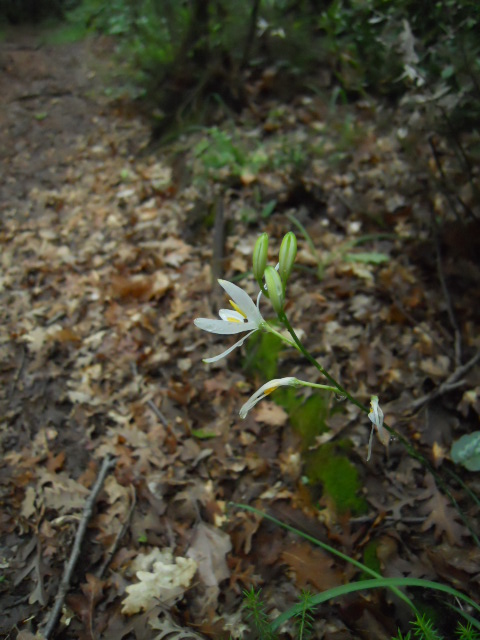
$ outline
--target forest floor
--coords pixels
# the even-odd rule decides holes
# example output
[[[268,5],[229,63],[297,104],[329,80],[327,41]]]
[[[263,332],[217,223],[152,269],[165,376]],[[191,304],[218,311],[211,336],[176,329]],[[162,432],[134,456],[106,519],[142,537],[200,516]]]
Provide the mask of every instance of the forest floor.
[[[468,519],[478,522],[478,509],[447,471],[454,470],[477,495],[479,478],[450,462],[450,447],[461,435],[477,429],[480,412],[479,226],[450,216],[448,184],[454,184],[465,202],[472,195],[449,147],[435,138],[436,162],[426,127],[410,128],[407,110],[387,108],[371,99],[344,108],[321,97],[300,96],[287,105],[269,95],[266,77],[250,85],[251,107],[238,119],[187,132],[164,148],[149,150],[150,128],[116,81],[110,44],[100,39],[71,44],[45,44],[34,34],[18,30],[0,44],[1,136],[0,409],[0,636],[6,638],[40,638],[58,599],[66,596],[58,621],[50,624],[49,637],[90,639],[252,638],[242,605],[243,589],[259,588],[271,619],[295,603],[302,589],[317,592],[358,579],[361,572],[283,528],[235,505],[251,505],[361,561],[386,576],[421,577],[450,585],[480,599],[480,549],[430,472],[395,439],[386,447],[374,440],[372,459],[366,461],[371,422],[358,408],[328,394],[278,391],[240,420],[237,410],[269,378],[292,376],[320,383],[324,380],[298,353],[257,332],[245,346],[210,366],[201,361],[234,343],[234,337],[213,337],[192,325],[195,317],[214,317],[226,301],[214,277],[232,279],[255,298],[250,255],[259,232],[269,232],[272,265],[285,231],[296,230],[300,249],[288,292],[287,314],[310,351],[364,405],[378,394],[387,422],[407,439],[445,480]],[[316,610],[313,638],[383,640],[408,629],[409,612],[386,592],[354,593]],[[454,633],[443,600],[411,589],[417,605],[435,618],[447,638]],[[60,585],[79,525],[86,528],[74,572]],[[87,501],[101,471],[105,475],[99,494]],[[295,221],[306,229],[315,251]]]

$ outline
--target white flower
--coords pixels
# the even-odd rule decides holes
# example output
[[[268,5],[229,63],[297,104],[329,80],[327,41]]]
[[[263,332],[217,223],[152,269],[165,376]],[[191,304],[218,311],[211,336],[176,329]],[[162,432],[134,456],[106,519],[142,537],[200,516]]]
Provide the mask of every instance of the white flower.
[[[257,305],[253,302],[248,294],[235,284],[224,280],[218,280],[219,283],[226,292],[231,298],[230,303],[234,309],[221,309],[219,312],[220,320],[214,319],[198,318],[194,320],[194,324],[199,328],[206,331],[223,335],[227,335],[248,332],[242,339],[220,354],[214,357],[203,359],[204,362],[209,363],[217,361],[230,353],[236,348],[242,345],[248,337],[261,328],[265,322],[259,310],[257,300]]]
[[[389,434],[383,426],[384,415],[382,410],[379,405],[379,400],[378,396],[372,396],[370,406],[371,410],[368,416],[372,423],[372,427],[369,440],[368,449],[367,461],[370,460],[372,450],[373,434],[376,428],[378,437],[384,445],[387,445],[389,441]]]
[[[241,418],[245,418],[249,410],[255,406],[260,401],[281,386],[298,386],[303,383],[294,377],[286,377],[279,379],[274,379],[268,382],[259,388],[241,408],[239,413]]]

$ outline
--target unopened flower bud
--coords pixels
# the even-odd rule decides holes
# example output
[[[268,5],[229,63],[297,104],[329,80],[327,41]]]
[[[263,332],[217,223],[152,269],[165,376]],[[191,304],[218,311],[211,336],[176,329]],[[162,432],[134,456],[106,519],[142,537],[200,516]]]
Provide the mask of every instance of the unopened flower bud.
[[[297,251],[297,240],[295,234],[292,232],[288,232],[283,238],[279,254],[279,274],[284,285],[285,285],[292,271]]]
[[[257,240],[253,252],[253,274],[257,282],[262,286],[263,278],[267,262],[268,244],[269,239],[267,233],[262,233]]]
[[[276,313],[282,313],[284,306],[284,292],[281,279],[277,271],[272,266],[267,266],[264,273],[265,281],[269,298]]]

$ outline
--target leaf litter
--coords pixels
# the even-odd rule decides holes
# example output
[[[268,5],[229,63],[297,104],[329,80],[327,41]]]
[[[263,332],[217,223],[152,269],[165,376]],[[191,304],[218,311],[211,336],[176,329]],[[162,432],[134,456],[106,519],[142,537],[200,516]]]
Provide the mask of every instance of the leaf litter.
[[[293,604],[302,588],[321,590],[354,579],[351,568],[255,516],[228,506],[229,501],[254,505],[366,562],[368,545],[374,541],[373,558],[386,576],[408,575],[450,582],[479,598],[478,548],[431,477],[393,441],[386,452],[375,444],[371,464],[365,462],[370,427],[354,408],[332,403],[318,425],[306,407],[311,394],[289,390],[240,421],[237,410],[263,378],[265,366],[315,380],[315,373],[294,354],[282,351],[246,367],[254,341],[240,353],[206,368],[201,359],[220,344],[194,329],[192,318],[212,315],[219,295],[211,276],[213,245],[211,223],[220,191],[228,218],[223,276],[241,279],[253,297],[248,257],[261,226],[277,244],[293,223],[285,214],[293,214],[306,229],[317,253],[299,234],[299,270],[294,272],[287,312],[323,365],[363,400],[378,393],[389,421],[442,468],[451,440],[474,429],[478,419],[479,365],[466,372],[462,386],[441,396],[420,412],[411,412],[411,403],[442,383],[453,371],[455,355],[453,335],[436,269],[428,219],[432,202],[438,215],[448,217],[445,202],[434,194],[437,176],[428,163],[428,144],[419,136],[414,163],[395,135],[403,113],[391,111],[392,127],[380,129],[374,117],[386,109],[378,103],[356,113],[356,144],[342,140],[339,127],[324,126],[345,114],[330,115],[319,97],[281,106],[288,118],[270,131],[267,104],[260,104],[238,124],[227,145],[242,144],[245,164],[237,167],[234,154],[221,161],[212,144],[226,144],[218,130],[211,132],[209,156],[199,152],[207,139],[205,132],[186,134],[170,147],[145,156],[149,126],[127,108],[127,101],[108,101],[96,85],[95,99],[87,98],[85,75],[96,53],[83,44],[61,52],[77,69],[71,90],[79,118],[71,122],[72,103],[58,104],[59,118],[31,119],[19,101],[23,90],[45,64],[62,83],[66,72],[45,47],[31,51],[28,76],[7,88],[12,110],[2,109],[2,173],[9,177],[2,198],[0,299],[1,411],[1,535],[0,633],[26,639],[45,627],[88,495],[105,456],[116,458],[95,505],[58,627],[67,638],[249,637],[242,612],[242,589],[260,588],[270,613],[276,614]],[[478,284],[478,263],[462,251],[466,229],[453,223],[444,243],[444,265],[468,357],[479,349],[478,306],[471,304],[472,283]],[[383,597],[377,594],[317,611],[317,631],[327,638],[358,638],[365,628],[388,634]],[[336,492],[335,461],[355,479]],[[56,136],[55,153],[42,160],[47,132]],[[20,121],[29,119],[19,152],[13,137]],[[428,414],[436,405],[447,415],[438,430]],[[363,234],[372,235],[368,245],[348,246]],[[308,471],[308,461],[328,460],[330,464]],[[299,414],[308,437],[292,427]],[[41,90],[35,104],[36,113],[45,112]],[[464,479],[477,492],[479,482],[471,474]],[[264,135],[262,149],[252,149],[252,141]],[[472,519],[479,511],[462,503]]]

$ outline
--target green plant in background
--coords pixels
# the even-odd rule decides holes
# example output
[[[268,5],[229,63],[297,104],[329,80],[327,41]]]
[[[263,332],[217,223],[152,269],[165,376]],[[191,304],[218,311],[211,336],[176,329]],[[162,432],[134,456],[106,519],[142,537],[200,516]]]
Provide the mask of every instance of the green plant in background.
[[[257,240],[253,253],[253,274],[259,288],[256,303],[239,286],[221,279],[219,283],[229,296],[232,309],[220,309],[220,319],[197,318],[193,321],[198,328],[221,335],[246,334],[239,341],[218,355],[204,359],[204,363],[216,362],[244,344],[248,337],[253,335],[262,349],[262,335],[272,335],[277,341],[272,359],[260,366],[273,375],[277,375],[278,341],[295,348],[318,371],[328,384],[305,381],[295,377],[273,378],[259,388],[240,409],[240,416],[244,419],[257,403],[278,389],[283,391],[279,402],[289,408],[292,423],[298,429],[306,447],[305,468],[307,476],[313,482],[321,482],[325,494],[333,500],[338,511],[364,512],[367,503],[356,494],[361,487],[356,470],[341,450],[351,448],[351,443],[342,441],[325,443],[318,447],[314,446],[315,438],[325,429],[329,406],[325,395],[312,396],[303,402],[297,397],[296,390],[307,387],[347,399],[367,415],[371,423],[371,432],[367,460],[371,454],[372,437],[375,433],[382,444],[388,444],[389,434],[394,435],[412,457],[419,461],[434,477],[442,490],[446,493],[468,527],[476,544],[480,547],[480,542],[471,524],[459,507],[446,484],[421,453],[416,450],[408,440],[385,423],[378,397],[372,394],[369,409],[339,383],[308,351],[290,323],[285,311],[287,287],[297,254],[297,238],[290,232],[283,238],[276,267],[268,265],[268,236],[265,232]],[[360,590],[385,587],[389,588],[410,607],[415,617],[413,628],[415,636],[427,640],[438,640],[439,636],[431,620],[421,615],[412,600],[402,592],[401,587],[414,586],[440,591],[467,603],[479,613],[480,606],[463,594],[448,586],[429,581],[410,578],[383,578],[372,565],[371,558],[368,566],[313,538],[264,514],[260,514],[279,525],[307,539],[355,566],[372,579],[363,580],[331,589],[321,594],[302,597],[301,602],[279,616],[271,625],[267,624],[264,610],[261,606],[258,593],[250,592],[246,595],[247,608],[260,637],[271,637],[269,632],[274,632],[287,620],[300,617],[300,634],[304,634],[314,607],[331,599]],[[260,302],[263,297],[268,299],[285,333],[266,320],[260,311]],[[480,622],[455,606],[458,615],[465,617],[475,629],[480,629]],[[476,441],[461,450],[467,458],[472,450],[476,453]],[[238,505],[257,514],[262,513],[251,507]]]
[[[467,469],[471,471],[476,471],[480,470],[480,431],[477,431],[463,436],[452,445],[451,450],[451,456],[453,461],[457,464],[462,464]]]
[[[268,162],[268,156],[261,145],[249,148],[245,141],[237,139],[234,132],[222,130],[217,127],[212,127],[204,130],[205,134],[194,148],[194,156],[200,162],[202,169],[196,172],[201,181],[214,178],[217,182],[234,177],[238,177],[250,180],[255,177],[258,173]]]
[[[274,640],[275,636],[270,627],[270,623],[260,596],[262,590],[256,591],[252,588],[249,590],[245,590],[243,594],[244,596],[244,602],[243,606],[247,613],[247,618],[257,633],[259,638],[263,640]]]
[[[410,608],[415,618],[411,623],[416,638],[423,640],[438,640],[442,638],[432,622],[426,615],[419,612],[414,602],[401,589],[405,587],[416,587],[447,594],[455,601],[472,608],[476,613],[480,613],[480,605],[464,594],[449,586],[423,579],[409,578],[383,578],[377,571],[315,538],[249,505],[236,504],[232,506],[251,512],[304,539],[361,570],[362,575],[366,574],[369,578],[332,588],[316,595],[308,594],[307,599],[302,595],[298,603],[277,617],[268,624],[264,605],[260,598],[260,591],[255,594],[255,606],[261,613],[262,627],[256,627],[259,638],[277,638],[276,633],[286,622],[308,616],[310,624],[316,608],[321,604],[358,591],[382,588],[388,588]],[[457,626],[457,634],[463,640],[477,640],[480,623],[465,610],[449,603],[450,608],[457,612],[458,616],[468,621],[465,627],[459,620]],[[400,640],[411,637],[410,630],[405,637],[399,630],[397,637],[391,640]]]
[[[324,252],[321,256],[314,244],[312,239],[302,223],[292,214],[287,214],[287,218],[297,227],[305,239],[311,254],[317,262],[317,270],[316,275],[320,281],[323,279],[326,267],[338,260],[349,262],[355,262],[367,264],[380,264],[389,261],[390,257],[386,254],[378,252],[352,252],[353,248],[361,244],[374,240],[384,238],[395,238],[394,234],[372,234],[345,241],[339,245],[337,249],[333,252]]]

